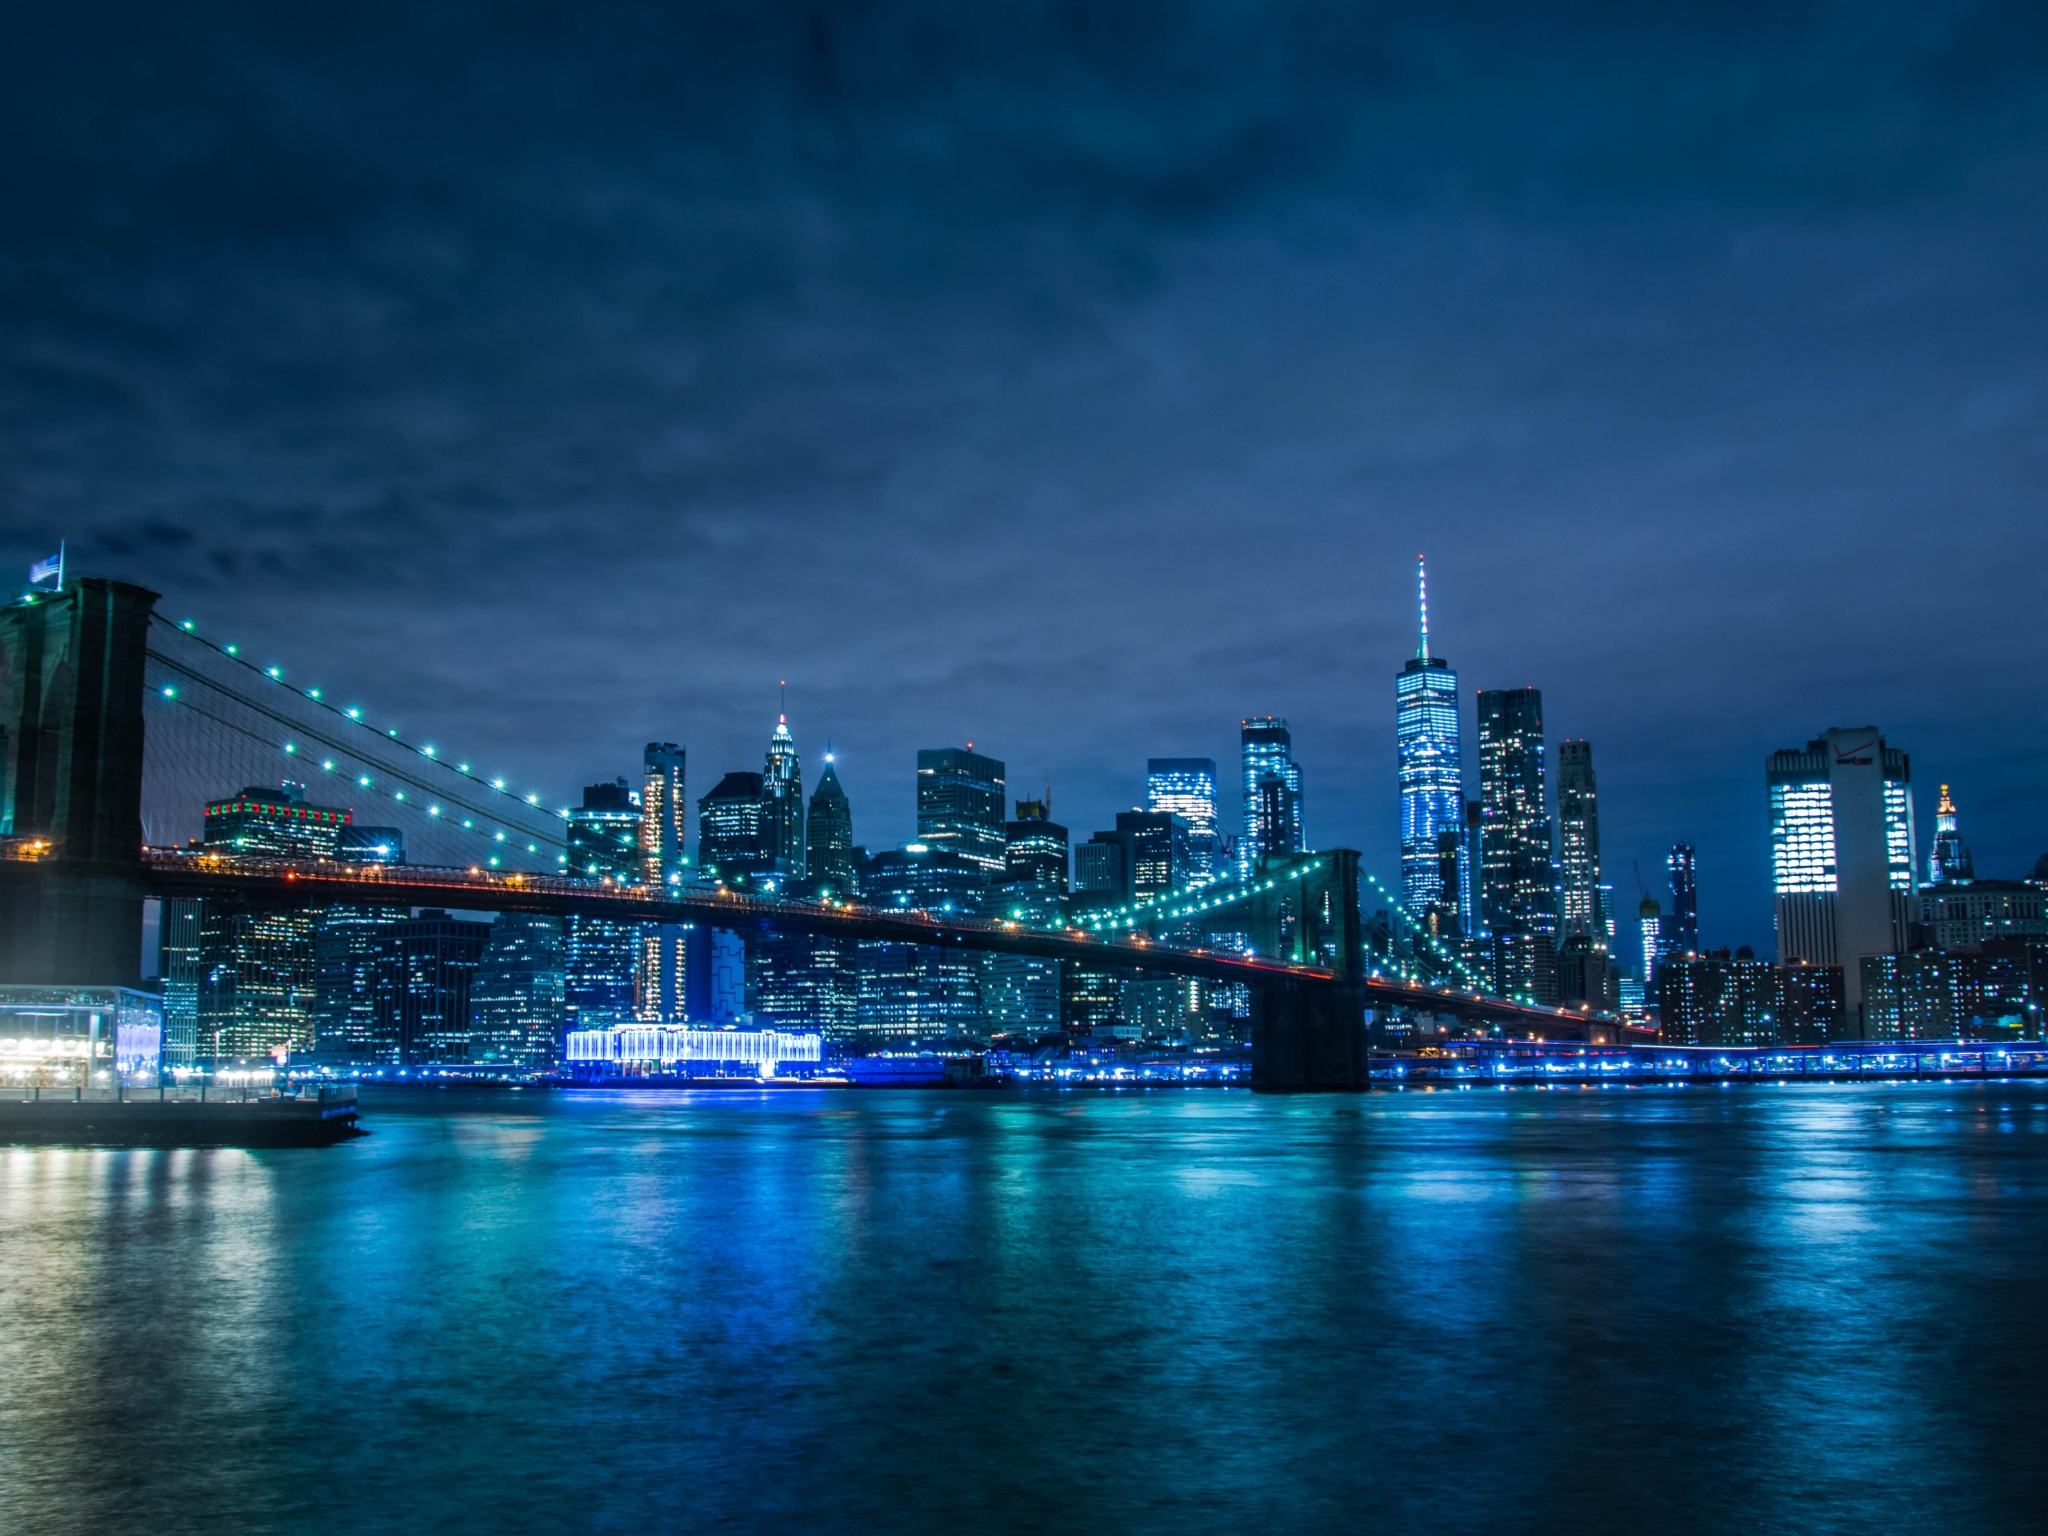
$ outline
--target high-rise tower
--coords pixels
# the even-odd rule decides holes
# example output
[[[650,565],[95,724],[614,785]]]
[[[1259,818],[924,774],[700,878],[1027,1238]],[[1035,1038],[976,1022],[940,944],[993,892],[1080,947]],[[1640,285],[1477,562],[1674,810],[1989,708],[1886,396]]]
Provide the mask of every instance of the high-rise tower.
[[[1599,826],[1596,787],[1590,744],[1583,740],[1566,740],[1560,744],[1558,778],[1559,914],[1563,937],[1586,936],[1604,944],[1608,937],[1600,875]]]
[[[1269,856],[1284,857],[1304,850],[1301,773],[1291,756],[1291,733],[1286,720],[1269,716],[1241,719],[1241,744],[1244,830],[1239,845],[1240,874],[1247,877],[1258,869],[1261,858]],[[1262,781],[1269,773],[1279,780],[1277,811],[1270,787],[1262,787]]]
[[[1504,994],[1548,1005],[1555,997],[1555,960],[1558,905],[1552,859],[1552,835],[1546,795],[1541,691],[1537,689],[1481,690],[1477,708],[1481,821],[1480,917],[1491,938],[1495,986]]]
[[[649,743],[645,744],[640,809],[640,845],[645,883],[660,889],[683,861],[685,847],[686,782],[684,750],[673,742]]]
[[[1204,758],[1152,758],[1148,760],[1147,807],[1150,812],[1179,815],[1188,825],[1188,877],[1194,884],[1206,883],[1218,876],[1217,778],[1215,761]]]
[[[1669,930],[1666,934],[1666,951],[1682,954],[1700,954],[1697,888],[1697,855],[1694,845],[1679,843],[1671,848],[1667,862],[1673,906]]]
[[[1958,814],[1947,783],[1940,786],[1935,835],[1929,858],[1928,879],[1930,884],[1974,882],[1973,860],[1959,833]]]
[[[1801,960],[1842,967],[1845,1006],[1852,1028],[1860,1028],[1862,993],[1860,962],[1864,957],[1905,952],[1914,860],[1909,756],[1888,746],[1875,726],[1832,730],[1804,747],[1772,753],[1767,762],[1777,934],[1781,961]]]
[[[761,832],[763,851],[777,873],[795,876],[803,871],[805,862],[804,814],[800,761],[784,713],[779,715],[765,758],[762,789]]]
[[[990,885],[1004,879],[1007,847],[1004,816],[1006,793],[1004,762],[973,752],[971,748],[921,749],[917,755],[918,838],[922,843],[958,855]]]
[[[1461,831],[1463,796],[1457,674],[1447,661],[1430,653],[1427,617],[1426,568],[1418,556],[1419,646],[1396,679],[1396,711],[1403,906],[1418,924],[1433,904],[1456,905],[1458,892],[1443,892],[1443,869],[1439,839],[1444,830]]]
[[[807,830],[805,876],[822,892],[843,898],[855,892],[854,847],[849,803],[836,772],[834,756],[829,750],[825,757],[826,766],[810,802]]]

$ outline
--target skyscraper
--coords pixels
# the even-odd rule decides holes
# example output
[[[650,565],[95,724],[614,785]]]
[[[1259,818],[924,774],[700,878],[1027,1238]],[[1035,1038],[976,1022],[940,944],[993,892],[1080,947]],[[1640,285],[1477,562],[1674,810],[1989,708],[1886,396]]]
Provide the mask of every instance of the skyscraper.
[[[1641,940],[1641,974],[1645,996],[1653,998],[1659,959],[1664,952],[1663,935],[1663,920],[1659,904],[1654,898],[1644,895],[1639,902],[1639,928]]]
[[[1860,1026],[1862,997],[1861,958],[1906,951],[1914,858],[1909,756],[1887,745],[1875,727],[1831,730],[1802,748],[1775,752],[1766,760],[1779,958],[1842,966],[1847,1016],[1852,1030]]]
[[[1973,860],[1959,833],[1958,814],[1947,784],[1942,784],[1938,801],[1936,831],[1929,857],[1928,883],[1936,885],[1947,883],[1965,883],[1975,880]]]
[[[1670,923],[1666,926],[1662,953],[1700,954],[1697,896],[1697,855],[1693,845],[1679,843],[1673,845],[1666,860],[1673,906]]]
[[[1006,847],[1005,884],[1012,886],[1025,885],[1064,897],[1069,885],[1070,843],[1068,828],[1049,820],[1049,799],[1015,801],[1017,818],[1005,825]]]
[[[829,750],[825,757],[826,766],[810,801],[806,830],[805,874],[816,891],[843,898],[855,893],[857,882],[850,805],[837,775],[834,756]]]
[[[686,779],[684,750],[673,742],[649,743],[644,747],[639,839],[643,882],[655,890],[664,889],[680,879],[686,845]],[[672,1022],[682,1018],[686,951],[685,930],[679,923],[640,925],[635,984],[635,1019],[643,1023]]]
[[[1184,888],[1189,882],[1189,830],[1186,822],[1175,814],[1132,811],[1117,814],[1115,831],[1124,842],[1130,858],[1129,880],[1132,897],[1140,899]]]
[[[1147,786],[1147,808],[1150,812],[1178,815],[1188,827],[1188,876],[1191,883],[1206,883],[1220,876],[1217,819],[1217,774],[1214,760],[1205,758],[1152,758],[1148,760]]]
[[[1596,785],[1590,743],[1583,740],[1567,740],[1560,743],[1558,785],[1559,916],[1564,937],[1582,936],[1596,939],[1603,947],[1608,937],[1601,884],[1599,830]]]
[[[1005,766],[1002,761],[962,748],[920,750],[917,755],[918,841],[935,849],[955,853],[980,872],[989,884],[1004,879],[1006,848],[1004,813],[1006,801]]]
[[[800,761],[784,714],[780,716],[773,733],[764,764],[760,826],[763,853],[776,873],[800,876],[805,866],[804,809],[802,797]]]
[[[601,1028],[633,1020],[639,1001],[639,925],[579,914],[567,918],[564,963],[565,1020],[571,1028]],[[638,884],[646,872],[641,847],[641,810],[637,796],[622,777],[614,783],[585,786],[581,805],[570,812],[567,831],[569,872],[576,877],[630,885]]]
[[[704,876],[729,881],[760,873],[772,864],[764,848],[762,820],[764,776],[747,771],[727,772],[708,794],[698,800],[699,828],[698,867]]]
[[[1396,713],[1403,906],[1415,923],[1423,923],[1430,907],[1444,898],[1440,833],[1461,830],[1463,791],[1457,675],[1446,660],[1431,656],[1427,620],[1426,569],[1418,556],[1419,646],[1396,679]],[[1446,905],[1457,905],[1457,893],[1452,892]]]
[[[1264,858],[1289,856],[1304,850],[1301,772],[1291,757],[1291,733],[1285,720],[1270,716],[1241,719],[1241,756],[1244,830],[1239,845],[1240,875],[1248,879]],[[1269,773],[1279,780],[1282,791],[1276,817],[1265,831],[1261,831],[1262,781]]]
[[[378,959],[375,1019],[377,1058],[408,1064],[461,1064],[471,1060],[471,999],[478,968],[491,930],[487,924],[456,918],[444,910],[428,909],[394,923],[383,938]]]
[[[1552,839],[1546,797],[1541,693],[1533,688],[1481,691],[1478,697],[1478,738],[1482,813],[1480,914],[1493,942],[1494,985],[1505,994],[1547,1004],[1554,1000],[1554,963],[1557,908],[1552,862]]]
[[[549,1063],[564,1011],[564,937],[562,920],[537,914],[503,913],[492,924],[471,994],[471,1060],[535,1066]]]

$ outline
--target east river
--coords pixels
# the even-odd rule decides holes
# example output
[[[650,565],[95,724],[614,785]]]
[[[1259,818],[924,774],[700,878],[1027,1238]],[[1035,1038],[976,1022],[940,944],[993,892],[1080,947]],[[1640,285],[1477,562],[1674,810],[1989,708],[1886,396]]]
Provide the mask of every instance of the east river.
[[[254,1153],[0,1149],[0,1531],[23,1536],[273,1532],[1402,1532],[1980,1532],[2048,1529],[2048,1084],[1438,1091],[1270,1100],[1241,1092],[744,1091],[710,1094],[409,1093],[367,1099],[373,1137],[335,1150]]]

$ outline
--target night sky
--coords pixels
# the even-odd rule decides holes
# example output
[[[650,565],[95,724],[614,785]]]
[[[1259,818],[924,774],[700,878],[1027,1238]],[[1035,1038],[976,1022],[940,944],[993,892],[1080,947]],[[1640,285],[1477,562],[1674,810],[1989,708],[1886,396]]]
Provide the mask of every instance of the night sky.
[[[1700,844],[1704,939],[1771,948],[1762,758],[1832,726],[1874,722],[1913,756],[1925,854],[1936,783],[1953,783],[1981,874],[2021,876],[2048,845],[2042,430],[2048,416],[2048,15],[2025,4],[1663,5],[1284,5],[791,4],[228,7],[15,7],[0,41],[0,565],[16,570],[68,538],[74,568],[148,582],[172,614],[555,793],[636,768],[650,736],[688,745],[692,795],[762,758],[782,677],[811,783],[828,736],[869,846],[911,835],[914,749],[973,741],[1082,837],[1139,798],[1147,754],[1234,757],[1240,715],[1279,713],[1293,722],[1313,843],[1357,845],[1388,881],[1396,869],[1392,678],[1413,646],[1413,558],[1429,554],[1435,647],[1476,687],[1540,685],[1550,736],[1593,740],[1608,874],[1628,905],[1675,837]]]

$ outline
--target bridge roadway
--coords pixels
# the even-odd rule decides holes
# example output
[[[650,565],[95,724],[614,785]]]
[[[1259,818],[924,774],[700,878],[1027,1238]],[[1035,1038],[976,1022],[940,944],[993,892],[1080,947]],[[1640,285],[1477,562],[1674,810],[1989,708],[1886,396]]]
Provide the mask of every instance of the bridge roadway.
[[[564,916],[575,914],[634,923],[699,923],[727,930],[796,932],[861,941],[947,947],[1190,976],[1260,988],[1333,989],[1342,981],[1338,971],[1221,951],[1178,948],[1137,935],[1109,939],[1073,929],[1051,932],[1011,923],[871,908],[854,904],[766,898],[701,888],[652,893],[643,888],[523,872],[270,858],[183,849],[144,848],[144,880],[150,896],[229,899],[263,905],[437,906]],[[1522,1005],[1493,997],[1369,975],[1362,982],[1368,1006],[1409,1008],[1503,1026],[1520,1035],[1554,1038],[1586,1027],[1584,1014]]]

